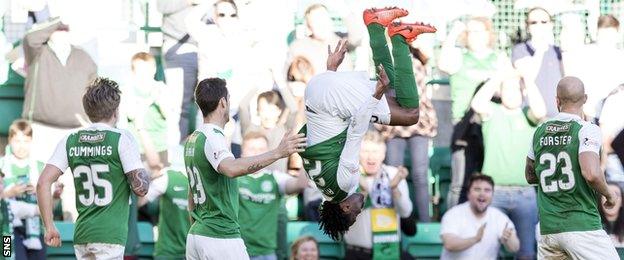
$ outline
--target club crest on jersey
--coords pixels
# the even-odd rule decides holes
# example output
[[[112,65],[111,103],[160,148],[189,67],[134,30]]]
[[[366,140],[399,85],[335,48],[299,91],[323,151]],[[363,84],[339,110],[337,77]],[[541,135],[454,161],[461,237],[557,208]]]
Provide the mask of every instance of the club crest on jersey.
[[[566,123],[562,125],[556,124],[550,124],[546,126],[546,132],[549,133],[555,133],[564,132],[568,132],[570,128],[570,123]]]
[[[95,143],[102,142],[105,138],[105,133],[99,132],[101,133],[81,133],[79,137],[79,142],[84,143]]]
[[[263,181],[261,185],[261,188],[263,192],[271,192],[273,188],[273,186],[271,182],[269,181]]]

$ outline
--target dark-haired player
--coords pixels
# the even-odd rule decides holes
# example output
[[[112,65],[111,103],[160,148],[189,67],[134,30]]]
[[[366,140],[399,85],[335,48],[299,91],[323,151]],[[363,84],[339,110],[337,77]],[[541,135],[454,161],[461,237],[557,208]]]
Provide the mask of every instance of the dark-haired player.
[[[333,53],[329,53],[327,64],[328,71],[315,76],[309,81],[305,96],[307,125],[300,131],[307,134],[308,146],[301,155],[304,159],[304,167],[309,177],[323,194],[325,199],[320,209],[320,225],[324,232],[334,239],[339,239],[354,222],[361,210],[364,199],[363,195],[356,192],[359,176],[358,159],[362,138],[371,121],[389,125],[411,125],[417,123],[419,102],[408,43],[414,40],[419,34],[435,32],[436,28],[419,23],[411,24],[393,23],[394,19],[408,15],[407,11],[398,8],[364,10],[364,21],[368,29],[374,62],[378,71],[378,78],[376,82],[370,80],[366,72],[335,72],[347,51],[345,42],[340,42]],[[396,99],[386,99],[384,93],[391,86],[396,92]],[[391,55],[386,40],[386,27],[392,43],[393,50]]]

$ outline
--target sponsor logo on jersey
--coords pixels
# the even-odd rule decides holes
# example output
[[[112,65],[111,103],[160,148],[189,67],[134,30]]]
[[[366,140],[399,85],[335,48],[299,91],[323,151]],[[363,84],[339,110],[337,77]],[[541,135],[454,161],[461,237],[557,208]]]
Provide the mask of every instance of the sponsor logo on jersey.
[[[267,192],[271,192],[273,190],[273,186],[271,182],[267,180],[266,180],[262,182],[261,187],[262,191]]]
[[[180,186],[173,186],[173,191],[177,192],[182,191],[185,189],[184,187]]]
[[[84,143],[95,143],[102,142],[105,138],[105,136],[106,134],[102,132],[97,132],[99,133],[81,133],[79,137],[79,142]]]
[[[584,142],[583,142],[585,146],[600,146],[600,143],[595,140],[590,139],[586,137],[585,139],[584,137]]]
[[[570,123],[564,123],[563,125],[557,124],[550,124],[546,126],[546,132],[549,133],[553,133],[568,132],[570,128]]]

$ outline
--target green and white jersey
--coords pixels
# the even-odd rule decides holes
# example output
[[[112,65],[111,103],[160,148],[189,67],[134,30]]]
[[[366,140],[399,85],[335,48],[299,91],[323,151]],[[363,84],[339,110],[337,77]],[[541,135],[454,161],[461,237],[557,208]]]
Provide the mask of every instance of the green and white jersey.
[[[219,163],[224,159],[234,157],[230,151],[228,144],[221,128],[212,124],[204,124],[189,136],[184,148],[184,159],[194,206],[191,216],[195,219],[188,233],[192,234],[215,238],[240,238],[240,228],[238,222],[238,213],[239,205],[237,180],[226,176],[217,171]]]
[[[185,256],[186,236],[190,228],[190,224],[188,208],[189,181],[183,171],[171,168],[164,168],[164,175],[152,181],[150,188],[145,198],[151,202],[160,198],[159,205],[158,242],[156,242],[154,254],[155,257],[183,259]]]
[[[306,110],[306,117],[310,126],[316,126],[308,132],[308,125],[304,126],[299,133],[305,133],[308,138],[308,146],[305,151],[300,154],[303,159],[304,168],[308,176],[322,193],[326,201],[340,202],[357,191],[359,176],[359,153],[363,136],[368,129],[373,113],[378,107],[380,101],[369,95],[360,105],[356,111],[349,111],[349,117],[345,119],[348,127],[338,134],[333,136],[329,135],[341,126],[326,120],[328,116],[327,108],[321,108],[317,111]],[[306,98],[306,106],[315,103]],[[330,129],[321,131],[324,127]]]
[[[538,191],[538,201],[541,235],[575,231],[587,231],[598,230],[602,228],[596,202],[595,192],[582,176],[579,160],[579,154],[583,152],[592,152],[599,154],[602,141],[599,127],[583,120],[574,114],[560,113],[554,118],[544,123],[537,128],[533,137],[532,145],[528,153],[528,157],[535,161],[535,172],[539,180]]]
[[[285,188],[288,181],[295,178],[281,172],[274,172],[265,170],[238,178],[240,205],[239,216],[239,220],[241,228],[241,235],[246,245],[249,256],[257,256],[273,254],[277,248],[278,216],[281,204],[282,198],[285,193]]]
[[[28,183],[22,183],[25,184],[29,184],[36,185],[37,179],[38,181],[39,174],[43,169],[45,165],[44,163],[39,161],[28,159],[21,160],[16,158],[13,154],[8,154],[8,155],[0,159],[0,171],[5,174],[4,181],[5,189],[19,182],[28,181]]]
[[[129,204],[130,188],[125,173],[138,169],[143,167],[136,142],[128,131],[113,128],[105,124],[97,123],[71,134],[64,138],[57,146],[55,151],[48,164],[52,165],[64,172],[69,166],[73,175],[76,194],[76,207],[79,214],[75,225],[74,244],[103,243],[125,245],[128,233]]]

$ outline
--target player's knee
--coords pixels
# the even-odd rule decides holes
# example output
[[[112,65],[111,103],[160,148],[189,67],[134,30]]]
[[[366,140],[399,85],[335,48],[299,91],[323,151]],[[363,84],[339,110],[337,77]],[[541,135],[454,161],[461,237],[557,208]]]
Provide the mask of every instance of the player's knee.
[[[419,109],[415,108],[416,109],[409,109],[407,114],[408,116],[408,121],[407,125],[413,125],[417,123],[418,123],[419,119]]]

